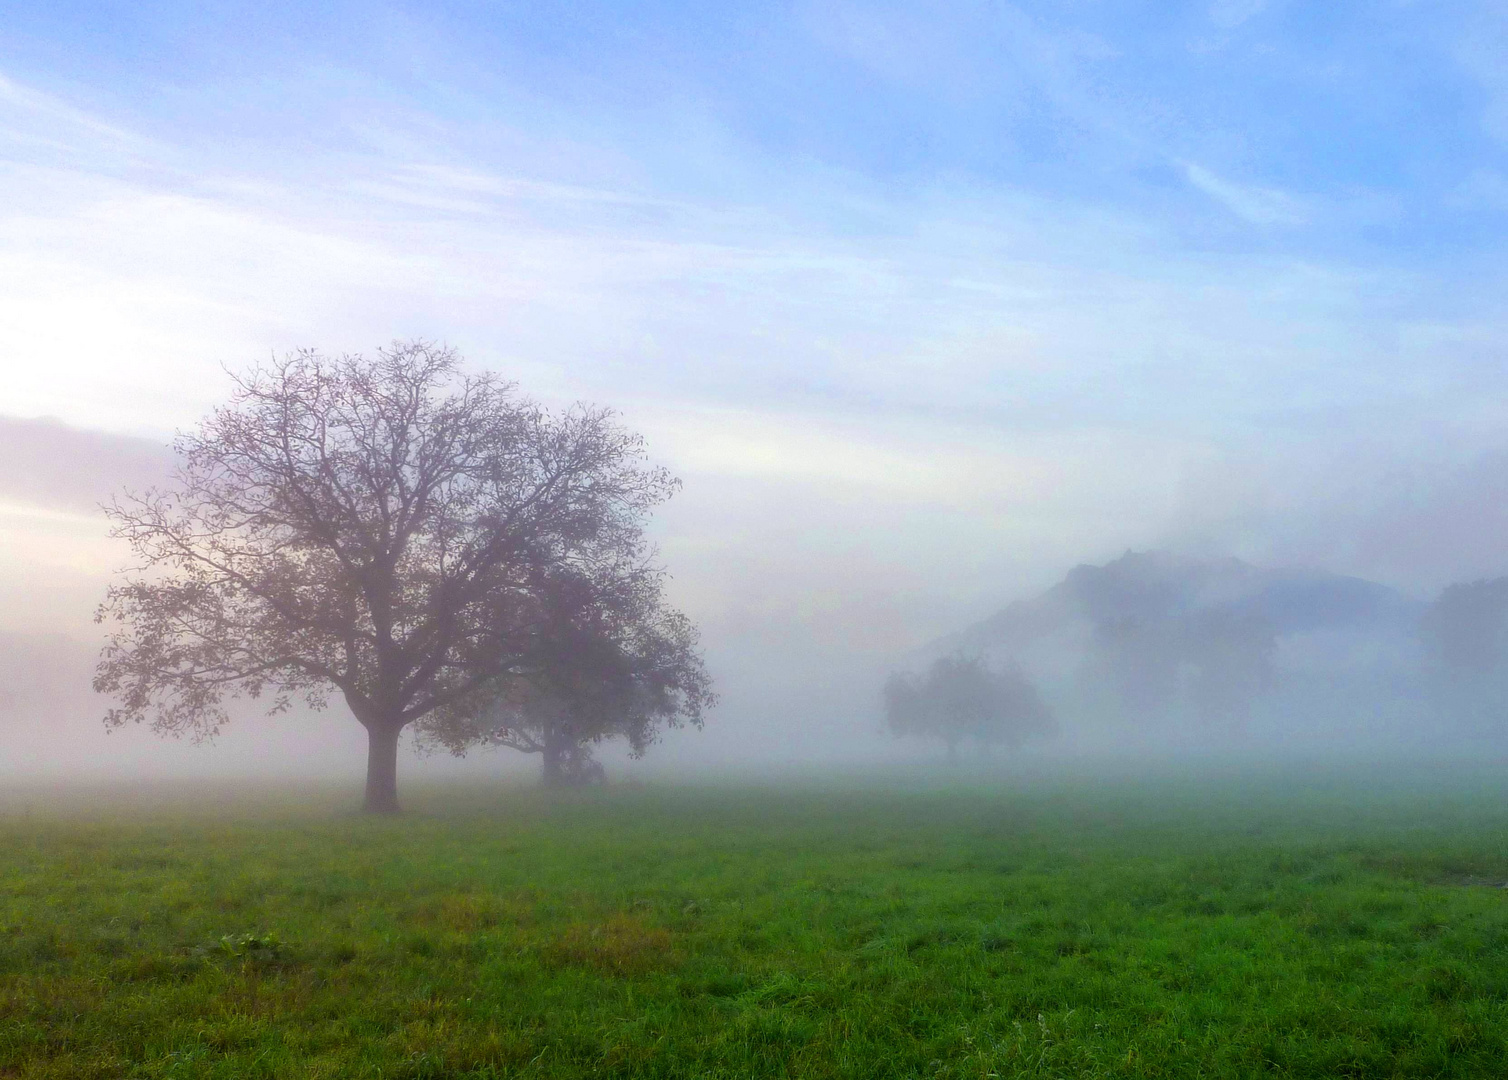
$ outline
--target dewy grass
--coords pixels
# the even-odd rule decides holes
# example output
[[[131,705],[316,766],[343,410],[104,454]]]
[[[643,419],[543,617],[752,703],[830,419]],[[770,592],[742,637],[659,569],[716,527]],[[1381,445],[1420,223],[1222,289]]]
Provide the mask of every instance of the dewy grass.
[[[1416,786],[1310,779],[910,790],[615,789],[561,797],[533,791],[425,793],[409,816],[377,821],[332,812],[328,803],[244,802],[195,816],[189,803],[83,812],[9,811],[0,823],[0,1077],[883,1077],[1502,1076],[1508,1069],[1508,889],[1508,805],[1503,784],[1447,778]]]

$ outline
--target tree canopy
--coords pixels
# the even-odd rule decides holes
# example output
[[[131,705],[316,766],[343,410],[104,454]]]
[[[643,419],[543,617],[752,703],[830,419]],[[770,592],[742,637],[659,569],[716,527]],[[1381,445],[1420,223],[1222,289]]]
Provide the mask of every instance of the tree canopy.
[[[236,378],[231,400],[175,443],[180,464],[169,486],[119,498],[110,508],[115,534],[130,542],[138,565],[110,589],[97,617],[113,629],[96,674],[95,689],[118,698],[107,725],[147,721],[162,734],[208,737],[225,723],[227,698],[270,696],[272,712],[300,702],[318,710],[337,692],[369,734],[366,809],[397,809],[396,759],[399,736],[412,723],[457,727],[559,668],[562,582],[575,585],[578,624],[608,596],[658,595],[663,573],[642,533],[650,511],[676,491],[679,481],[646,462],[642,439],[622,427],[609,409],[578,405],[555,414],[519,395],[515,386],[489,373],[466,374],[452,350],[410,341],[381,350],[371,358],[302,351]],[[704,681],[667,687],[663,708],[699,721],[707,697]],[[662,617],[677,628],[682,663],[696,663],[694,628],[661,605]]]

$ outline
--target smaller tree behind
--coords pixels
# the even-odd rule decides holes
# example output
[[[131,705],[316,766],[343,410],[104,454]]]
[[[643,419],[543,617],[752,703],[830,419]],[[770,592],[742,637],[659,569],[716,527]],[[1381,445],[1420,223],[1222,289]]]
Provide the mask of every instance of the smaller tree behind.
[[[593,783],[603,777],[593,747],[605,741],[623,738],[633,756],[640,757],[666,727],[701,726],[705,711],[717,702],[697,646],[697,631],[687,618],[664,600],[664,571],[641,563],[630,566],[630,572],[589,575],[561,573],[537,592],[542,601],[526,663],[519,678],[475,713],[438,712],[419,725],[422,740],[462,756],[471,745],[498,746],[541,755],[543,780],[551,786]]]
[[[1015,747],[1031,739],[1043,738],[1056,733],[1057,725],[1048,706],[1024,674],[1014,665],[998,671],[990,669],[980,658],[957,654],[938,658],[921,678],[897,672],[886,681],[884,692],[887,728],[898,737],[920,737],[946,743],[950,764],[957,764],[959,744],[971,740],[982,749],[999,744]]]

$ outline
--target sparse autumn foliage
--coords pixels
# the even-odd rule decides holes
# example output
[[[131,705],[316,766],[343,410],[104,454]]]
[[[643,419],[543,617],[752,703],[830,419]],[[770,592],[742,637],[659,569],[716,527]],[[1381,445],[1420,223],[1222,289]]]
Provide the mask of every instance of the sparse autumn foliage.
[[[130,541],[137,567],[110,591],[97,616],[114,630],[96,673],[95,688],[118,698],[106,724],[149,721],[162,734],[209,737],[225,722],[227,697],[270,695],[273,712],[299,700],[318,709],[337,691],[369,733],[366,808],[396,810],[396,750],[400,732],[411,723],[468,718],[553,660],[544,647],[559,579],[584,582],[598,594],[658,588],[661,573],[642,534],[647,514],[678,488],[674,477],[645,463],[642,439],[620,427],[610,410],[578,405],[556,415],[518,395],[514,386],[490,374],[464,375],[453,351],[417,342],[396,344],[371,359],[303,351],[237,379],[231,401],[176,443],[181,464],[170,487],[120,499],[110,510],[116,535]]]

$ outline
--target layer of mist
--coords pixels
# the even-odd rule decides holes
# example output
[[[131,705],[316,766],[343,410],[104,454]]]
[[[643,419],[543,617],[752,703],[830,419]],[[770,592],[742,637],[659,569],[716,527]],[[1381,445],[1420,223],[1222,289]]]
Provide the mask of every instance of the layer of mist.
[[[1034,762],[1115,761],[1140,768],[1166,760],[1496,754],[1508,741],[1496,704],[1508,693],[1507,589],[1489,580],[1420,596],[1390,584],[1318,568],[1265,566],[1233,557],[1145,550],[1057,572],[1059,581],[1034,593],[1001,586],[996,595],[913,602],[918,619],[896,618],[880,633],[860,596],[851,631],[841,621],[788,619],[789,608],[698,609],[696,599],[727,567],[682,556],[679,581],[690,579],[691,614],[707,625],[708,658],[724,700],[704,731],[671,732],[640,761],[609,745],[600,752],[611,777],[806,773],[938,766],[938,747],[891,738],[883,729],[879,690],[888,673],[920,669],[936,657],[958,653],[1021,669],[1050,702],[1059,736],[967,767],[1011,770]],[[162,483],[172,460],[163,442],[73,429],[51,420],[0,420],[0,438],[11,464],[0,485],[9,522],[0,645],[0,721],[5,733],[4,771],[11,777],[120,779],[183,776],[356,778],[363,756],[363,734],[342,705],[267,718],[258,702],[238,702],[230,725],[207,745],[175,742],[134,727],[106,735],[101,720],[109,703],[89,689],[101,639],[91,614],[122,552],[106,537],[98,506],[116,491]],[[414,778],[531,776],[537,763],[510,751],[478,751],[461,761],[442,753],[406,757],[405,774]],[[945,618],[1011,599],[992,614],[946,631]],[[802,577],[768,583],[768,596],[801,598]]]

